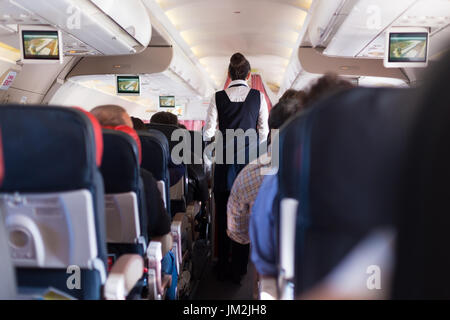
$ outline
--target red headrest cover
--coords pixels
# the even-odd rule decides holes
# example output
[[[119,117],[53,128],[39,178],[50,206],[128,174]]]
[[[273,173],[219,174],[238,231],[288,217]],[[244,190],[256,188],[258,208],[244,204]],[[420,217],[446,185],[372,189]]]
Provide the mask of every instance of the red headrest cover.
[[[76,109],[81,111],[88,117],[92,124],[93,125],[94,133],[96,148],[96,162],[98,167],[100,167],[102,162],[103,150],[103,137],[102,130],[100,124],[96,118],[90,113],[86,111],[79,107],[73,107]]]

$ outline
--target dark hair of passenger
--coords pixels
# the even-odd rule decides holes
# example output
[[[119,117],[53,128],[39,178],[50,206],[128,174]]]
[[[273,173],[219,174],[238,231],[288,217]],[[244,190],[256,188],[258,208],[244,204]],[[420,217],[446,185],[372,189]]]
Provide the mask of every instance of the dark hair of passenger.
[[[278,129],[291,117],[295,114],[303,109],[303,105],[298,98],[294,98],[286,98],[282,100],[271,109],[268,122],[270,129]]]
[[[237,80],[246,80],[247,77],[251,70],[251,67],[249,61],[240,53],[236,53],[231,57],[228,71],[232,81]]]
[[[179,123],[178,126],[182,129],[188,130],[187,129],[187,127],[183,124]]]
[[[342,90],[350,89],[356,87],[352,83],[346,80],[334,73],[327,73],[316,81],[311,87],[306,95],[304,103],[308,105],[324,97],[332,94]]]
[[[101,126],[110,126],[114,127],[122,125],[131,125],[127,111],[123,107],[116,105],[102,105],[94,108],[90,112],[99,122]]]
[[[298,99],[303,106],[307,93],[301,90],[299,91],[293,89],[288,89],[282,96],[279,100],[279,102],[289,99]]]
[[[151,118],[150,123],[157,124],[162,124],[173,125],[178,126],[178,117],[175,115],[169,112],[157,112],[159,113],[155,113]]]
[[[131,117],[132,123],[133,121],[133,126],[135,130],[147,130],[147,128],[144,122],[140,119],[135,117]]]

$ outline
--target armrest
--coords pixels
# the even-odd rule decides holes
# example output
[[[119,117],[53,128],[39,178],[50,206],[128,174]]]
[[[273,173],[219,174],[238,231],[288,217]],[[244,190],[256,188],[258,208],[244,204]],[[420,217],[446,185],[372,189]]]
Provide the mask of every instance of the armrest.
[[[197,201],[192,201],[194,202],[189,203],[186,210],[186,214],[188,215],[189,219],[195,219],[195,216],[200,212],[201,206],[201,202]]]
[[[151,241],[148,248],[147,252],[148,264],[148,278],[149,294],[151,298],[156,299],[161,295],[163,295],[162,281],[161,276],[161,270],[162,250],[162,246],[161,242]]]
[[[182,247],[181,243],[182,235],[182,229],[183,221],[185,218],[185,214],[183,213],[179,213],[177,214],[176,214],[171,225],[171,231],[173,239],[173,251],[175,255],[176,261],[177,270],[178,274],[180,273],[180,269],[182,261]]]
[[[154,237],[152,238],[152,242],[160,242],[161,244],[162,255],[163,257],[172,249],[173,245],[173,238],[171,233],[168,233],[168,234],[158,237]]]
[[[265,277],[260,279],[259,290],[259,299],[262,300],[276,300],[278,295],[277,292],[277,282],[276,278],[269,277]]]
[[[148,277],[149,295],[151,299],[161,299],[164,295],[167,288],[171,286],[172,280],[172,275],[166,275],[162,276],[161,265],[161,261],[163,257],[162,252],[162,243],[155,241],[151,241],[148,248],[147,253],[148,262],[149,266],[148,271]]]
[[[106,281],[104,289],[104,295],[107,300],[124,300],[128,294],[140,279],[142,278],[144,270],[144,262],[141,256],[134,254],[127,254],[122,256],[121,256],[113,266]]]

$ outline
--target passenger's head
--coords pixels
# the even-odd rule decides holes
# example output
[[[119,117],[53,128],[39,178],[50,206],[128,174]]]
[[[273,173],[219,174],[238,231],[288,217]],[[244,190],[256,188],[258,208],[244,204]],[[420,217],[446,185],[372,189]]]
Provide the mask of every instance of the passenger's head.
[[[272,129],[278,129],[291,117],[295,114],[303,109],[303,104],[296,98],[289,98],[282,100],[271,109],[268,122],[269,122],[269,127],[272,131]]]
[[[240,53],[235,53],[231,58],[230,60],[229,69],[228,69],[230,77],[232,81],[237,80],[248,80],[248,79],[251,74],[251,67],[249,61]]]
[[[354,85],[350,82],[333,73],[327,73],[316,81],[309,90],[305,98],[305,104],[309,104],[313,103],[321,98],[332,94],[342,90],[354,88]]]
[[[102,105],[95,108],[91,110],[91,114],[95,116],[99,122],[101,126],[115,127],[123,125],[129,126],[129,127],[133,128],[133,123],[130,117],[124,108],[117,105]]]
[[[133,123],[133,128],[136,130],[145,130],[148,128],[145,125],[145,124],[141,119],[133,117],[131,117],[131,119]]]
[[[179,128],[187,130],[187,127],[183,124],[180,123],[178,124]]]
[[[159,113],[155,113],[151,118],[150,123],[156,124],[160,124],[173,125],[178,126],[178,118],[176,115],[169,112],[157,112]]]
[[[299,91],[292,89],[288,89],[282,96],[279,100],[279,102],[290,99],[298,99],[303,106],[306,97],[306,93],[303,91]]]

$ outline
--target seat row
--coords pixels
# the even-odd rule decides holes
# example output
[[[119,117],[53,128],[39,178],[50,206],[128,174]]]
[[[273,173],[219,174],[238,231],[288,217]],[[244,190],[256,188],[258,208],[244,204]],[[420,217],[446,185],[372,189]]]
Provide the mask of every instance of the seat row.
[[[167,211],[171,212],[170,184],[168,166],[170,154],[167,138],[159,131],[151,130],[138,134],[130,128],[119,130],[102,129],[94,117],[88,113],[76,108],[41,106],[6,105],[0,107],[0,126],[2,134],[4,161],[4,178],[0,190],[0,209],[7,239],[2,239],[2,245],[8,244],[16,275],[19,296],[29,298],[57,293],[62,296],[78,299],[162,299],[171,283],[171,276],[161,272],[161,260],[171,250],[176,261],[177,274],[181,274],[183,261],[182,240],[193,229],[191,216],[187,217],[186,211],[195,216],[198,204],[193,203],[186,205],[174,216],[169,234],[150,237],[149,233],[152,227],[150,208],[157,202],[148,182],[152,175],[155,179]],[[185,196],[183,191],[180,199]]]

